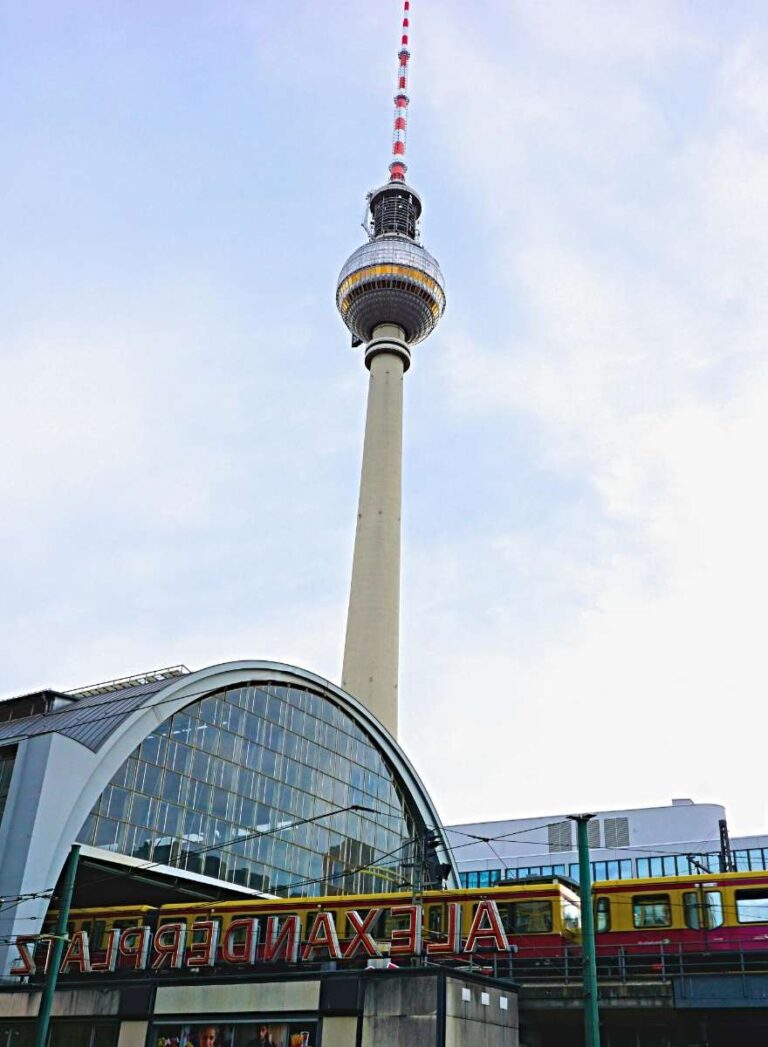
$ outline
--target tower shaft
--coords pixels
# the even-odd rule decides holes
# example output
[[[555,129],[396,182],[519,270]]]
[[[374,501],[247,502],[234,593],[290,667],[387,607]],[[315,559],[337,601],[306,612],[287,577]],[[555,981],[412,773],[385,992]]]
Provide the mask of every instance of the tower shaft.
[[[398,695],[403,393],[403,375],[410,357],[402,328],[393,324],[379,324],[367,348],[366,359],[370,372],[360,491],[341,687],[363,702],[393,735],[397,734]]]

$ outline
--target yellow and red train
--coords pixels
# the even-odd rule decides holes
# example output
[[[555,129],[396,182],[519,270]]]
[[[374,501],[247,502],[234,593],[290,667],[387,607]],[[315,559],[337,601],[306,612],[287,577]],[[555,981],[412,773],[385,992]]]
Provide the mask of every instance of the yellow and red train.
[[[576,885],[559,877],[483,888],[403,893],[274,899],[254,899],[95,909],[72,909],[68,931],[69,943],[62,974],[94,970],[153,969],[253,964],[337,961],[365,964],[378,957],[401,964],[413,962],[485,963],[511,958],[513,970],[523,974],[528,966],[554,966],[580,955],[580,907]],[[745,953],[768,968],[768,873],[749,872],[597,882],[593,888],[598,964],[608,973],[620,957],[631,963],[656,957],[705,956],[722,962]],[[50,912],[43,934],[52,933],[56,914]],[[38,970],[46,963],[38,945]]]

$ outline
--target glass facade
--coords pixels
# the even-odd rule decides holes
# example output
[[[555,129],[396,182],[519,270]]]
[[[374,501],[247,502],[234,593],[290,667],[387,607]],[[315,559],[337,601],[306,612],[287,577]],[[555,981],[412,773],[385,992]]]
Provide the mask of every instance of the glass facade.
[[[578,863],[546,865],[489,870],[464,872],[459,875],[463,887],[483,887],[492,886],[502,879],[510,880],[531,877],[543,877],[566,876],[578,882],[579,876]],[[622,859],[620,860],[598,861],[592,862],[592,880],[614,880],[632,878],[632,859]]]
[[[721,869],[721,858],[719,851],[689,855],[685,854],[671,854],[592,862],[592,878],[599,881],[625,879],[634,877],[642,878],[693,875],[706,871],[716,874]],[[579,879],[578,862],[566,865],[561,864],[466,872],[460,874],[462,885],[469,887],[480,887],[492,885],[501,878],[512,879],[530,876],[543,876],[566,875],[575,880]],[[734,849],[733,855],[736,871],[768,871],[768,848]]]
[[[373,740],[346,712],[326,696],[301,687],[262,683],[240,686],[206,696],[161,724],[141,743],[112,778],[77,835],[80,842],[154,862],[171,865],[266,892],[291,895],[394,890],[411,881],[413,840],[424,828]],[[340,810],[358,804],[376,812]]]
[[[667,855],[636,859],[638,877],[657,877],[683,875],[695,875],[704,869],[714,873],[720,870],[720,855],[716,853],[689,855]]]

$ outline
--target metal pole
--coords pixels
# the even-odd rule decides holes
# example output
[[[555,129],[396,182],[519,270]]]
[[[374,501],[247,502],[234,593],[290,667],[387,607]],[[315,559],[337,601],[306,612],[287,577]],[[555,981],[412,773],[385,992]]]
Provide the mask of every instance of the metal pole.
[[[80,850],[80,844],[74,844],[71,848],[65,871],[65,877],[59,904],[58,916],[53,945],[48,966],[48,973],[39,1009],[36,1030],[35,1047],[46,1047],[50,1019],[56,987],[59,969],[67,936],[67,928]]]
[[[588,836],[588,824],[594,816],[590,814],[569,816],[577,825],[582,936],[585,1033],[585,1047],[600,1047],[600,1039],[595,934],[592,901],[592,890],[591,869]]]

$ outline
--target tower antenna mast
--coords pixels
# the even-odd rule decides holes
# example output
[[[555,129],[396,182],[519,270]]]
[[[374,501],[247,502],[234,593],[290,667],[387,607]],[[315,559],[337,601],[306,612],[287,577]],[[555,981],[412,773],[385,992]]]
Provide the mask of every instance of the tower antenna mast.
[[[352,346],[364,345],[364,362],[370,373],[360,490],[341,687],[356,697],[396,736],[398,719],[398,694],[403,377],[411,363],[412,348],[433,332],[445,308],[444,282],[438,263],[419,242],[419,222],[422,210],[421,198],[405,180],[407,168],[405,160],[408,106],[409,41],[411,0],[404,1],[389,181],[371,192],[367,198],[369,242],[355,250],[340,271],[335,299],[342,318],[352,335]]]
[[[409,49],[410,21],[410,0],[404,0],[404,5],[402,25],[401,46],[398,54],[399,64],[397,92],[394,99],[395,105],[392,150],[392,161],[389,167],[391,182],[404,182],[407,169],[405,161],[409,97],[407,93],[410,53]]]

